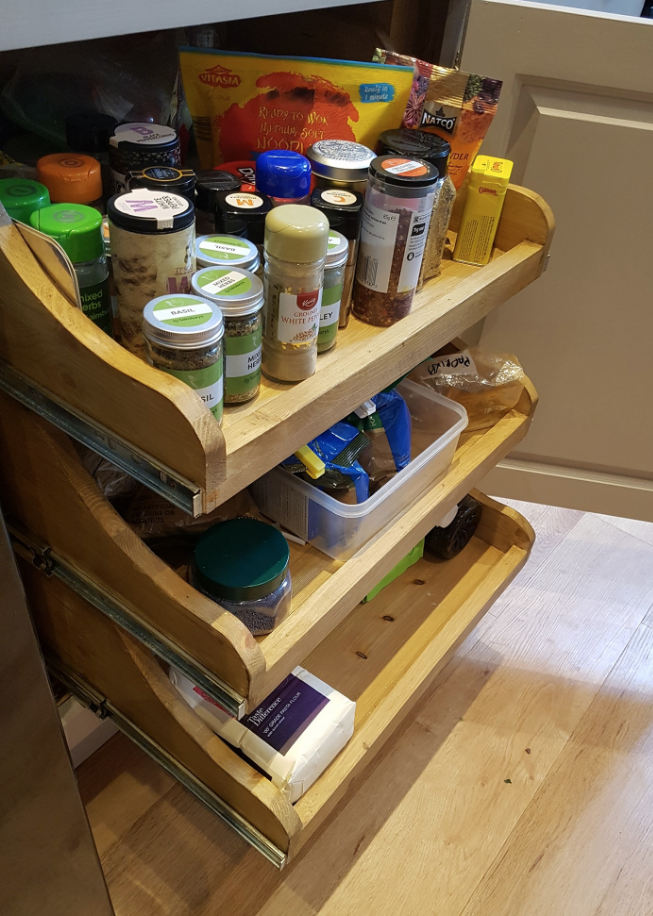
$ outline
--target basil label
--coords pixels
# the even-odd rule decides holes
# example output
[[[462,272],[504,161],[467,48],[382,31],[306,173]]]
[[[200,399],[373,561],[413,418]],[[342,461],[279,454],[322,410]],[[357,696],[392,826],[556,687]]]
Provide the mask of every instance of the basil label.
[[[154,317],[162,323],[176,327],[186,327],[203,325],[208,322],[213,314],[213,310],[209,304],[199,299],[194,300],[187,297],[177,297],[171,296],[156,304],[153,310]]]
[[[220,358],[216,363],[200,369],[190,370],[181,370],[163,369],[169,374],[177,378],[196,391],[218,421],[222,420],[223,410],[223,369],[222,362]]]

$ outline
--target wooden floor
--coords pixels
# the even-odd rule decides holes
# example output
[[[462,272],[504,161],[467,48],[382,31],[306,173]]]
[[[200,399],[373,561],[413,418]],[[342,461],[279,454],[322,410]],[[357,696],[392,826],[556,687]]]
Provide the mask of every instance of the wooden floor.
[[[653,912],[653,525],[565,510],[513,503],[534,525],[539,537],[528,565],[453,659],[408,726],[384,750],[365,783],[296,862],[279,874],[121,736],[114,738],[77,771],[117,916],[451,916],[650,916]]]

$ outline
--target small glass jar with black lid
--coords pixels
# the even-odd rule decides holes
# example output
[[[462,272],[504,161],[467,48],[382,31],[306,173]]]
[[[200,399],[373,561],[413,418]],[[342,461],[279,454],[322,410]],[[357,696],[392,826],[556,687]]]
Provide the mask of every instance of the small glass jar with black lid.
[[[224,170],[214,169],[196,172],[195,196],[197,235],[204,235],[216,232],[215,215],[218,192],[231,192],[239,190],[241,183],[237,177]]]
[[[165,191],[183,196],[193,204],[195,200],[195,187],[196,177],[194,171],[190,169],[181,169],[165,166],[154,166],[130,173],[126,178],[131,189],[143,187],[158,191]]]
[[[114,181],[114,187],[117,194],[130,189],[127,179],[128,173],[142,170],[149,167],[166,166],[176,168],[181,167],[180,135],[171,127],[145,122],[128,122],[118,126],[110,139],[109,150],[109,159]]]

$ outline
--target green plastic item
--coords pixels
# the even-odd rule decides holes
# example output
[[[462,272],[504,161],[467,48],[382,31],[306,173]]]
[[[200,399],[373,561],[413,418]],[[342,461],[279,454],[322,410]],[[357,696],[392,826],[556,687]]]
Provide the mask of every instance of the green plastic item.
[[[380,591],[396,579],[419,560],[423,557],[425,544],[425,539],[422,539],[364,598],[361,603],[365,603],[370,601],[378,595]]]
[[[45,207],[32,213],[30,217],[30,224],[36,229],[56,240],[74,264],[91,261],[104,255],[104,246],[102,232],[102,216],[98,211],[85,205],[61,203]]]
[[[50,205],[50,199],[48,189],[41,183],[30,179],[14,178],[0,179],[0,201],[7,211],[10,218],[26,223],[29,222],[31,214],[35,211]]]

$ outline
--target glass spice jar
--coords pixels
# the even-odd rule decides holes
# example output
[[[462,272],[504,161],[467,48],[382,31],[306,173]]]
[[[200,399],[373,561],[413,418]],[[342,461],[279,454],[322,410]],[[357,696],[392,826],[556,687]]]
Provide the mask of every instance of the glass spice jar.
[[[338,330],[341,302],[343,294],[346,267],[348,262],[349,250],[348,240],[338,232],[329,231],[328,247],[324,273],[324,281],[317,349],[318,354],[328,351],[335,346]]]
[[[237,267],[220,267],[214,266],[199,271],[192,277],[192,286],[195,293],[213,302],[222,312],[225,326],[224,345],[225,352],[224,393],[224,404],[245,403],[259,394],[261,372],[262,312],[264,302],[263,285],[260,279],[251,272]]]
[[[169,167],[156,166],[129,173],[127,177],[129,185],[132,189],[144,187],[157,191],[163,191],[185,197],[193,203],[195,202],[195,193],[196,175],[192,169],[180,169]]]
[[[145,122],[129,122],[116,127],[109,144],[109,161],[113,176],[115,192],[122,193],[129,190],[128,173],[141,170],[150,167],[165,166],[181,168],[181,158],[180,139],[178,134],[172,127]]]
[[[407,316],[410,312],[418,280],[432,209],[438,170],[423,160],[392,156],[380,156],[371,163],[363,213],[358,262],[353,298],[353,312],[358,318],[372,325],[387,327]]]
[[[210,410],[216,420],[221,424],[223,413],[223,346],[224,324],[221,310],[211,302],[194,295],[183,294],[158,297],[147,304],[143,313],[143,330],[149,362],[155,367],[179,379],[195,391]]]
[[[365,194],[369,166],[376,154],[366,146],[352,141],[335,139],[317,141],[307,149],[306,156],[310,161],[316,186],[324,188],[336,188]]]
[[[328,220],[318,211],[311,207],[299,205],[285,205],[276,208],[267,214],[265,229],[265,312],[262,357],[262,372],[274,381],[291,382],[300,381],[314,374],[317,361],[317,341],[329,228]]]
[[[198,268],[214,267],[238,267],[258,274],[260,267],[260,256],[257,246],[249,240],[235,236],[214,234],[210,235],[198,236],[195,243],[195,252]]]

